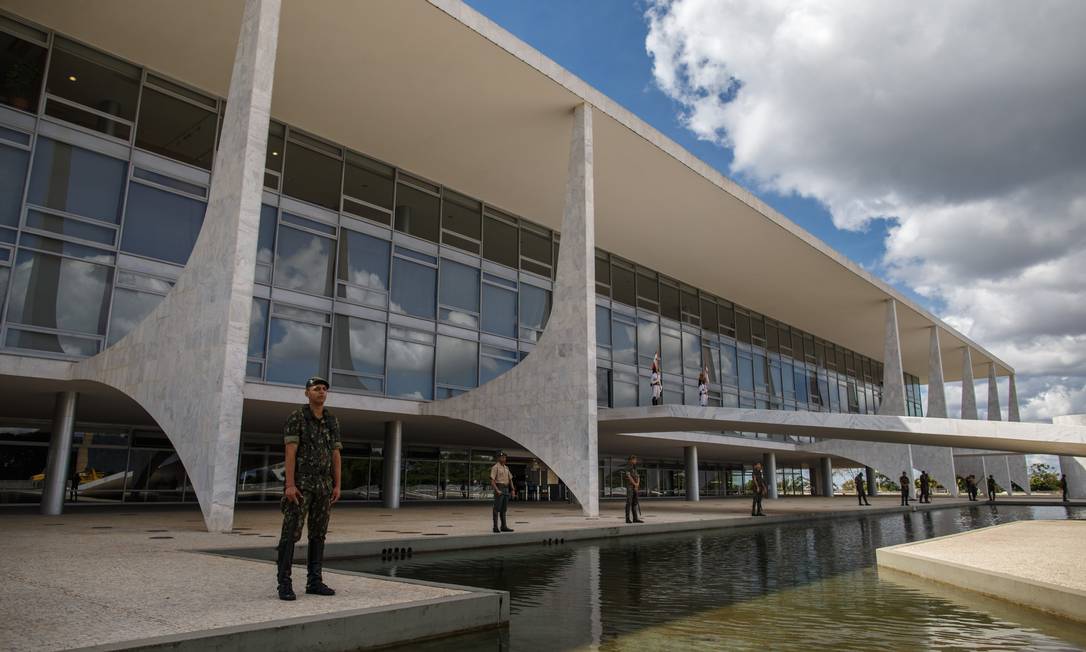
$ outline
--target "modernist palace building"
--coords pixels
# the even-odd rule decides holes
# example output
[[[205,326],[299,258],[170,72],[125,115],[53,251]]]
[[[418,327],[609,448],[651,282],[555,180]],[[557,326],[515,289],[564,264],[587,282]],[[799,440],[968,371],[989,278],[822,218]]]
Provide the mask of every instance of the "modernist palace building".
[[[1028,489],[1024,453],[1086,454],[1086,427],[1019,422],[1013,368],[822,243],[582,81],[457,0],[352,1],[190,0],[182,2],[1,0],[0,13],[0,501],[40,503],[46,513],[59,513],[74,473],[79,503],[199,502],[209,529],[230,529],[236,503],[279,500],[283,478],[281,424],[302,401],[304,379],[318,373],[331,381],[329,405],[344,424],[344,499],[398,503],[487,498],[487,470],[498,448],[509,451],[516,480],[530,500],[570,498],[594,517],[600,498],[622,494],[619,471],[629,453],[643,459],[648,495],[722,496],[746,493],[753,463],[767,465],[775,494],[830,494],[834,467],[895,477],[924,469],[956,496],[956,476],[993,474],[1005,490]],[[658,351],[663,373],[663,406],[650,405],[649,368]],[[943,383],[963,381],[962,414],[947,415]],[[973,375],[988,376],[988,421],[978,421]],[[709,375],[709,406],[699,406],[697,380],[703,367]],[[1000,377],[1009,377],[1009,396],[995,391]]]

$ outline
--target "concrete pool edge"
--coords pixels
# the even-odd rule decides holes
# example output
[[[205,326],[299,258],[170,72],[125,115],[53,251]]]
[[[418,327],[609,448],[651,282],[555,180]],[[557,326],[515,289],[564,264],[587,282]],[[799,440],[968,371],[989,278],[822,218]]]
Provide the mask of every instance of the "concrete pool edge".
[[[996,525],[985,528],[876,549],[876,566],[880,571],[886,569],[896,573],[902,573],[935,583],[969,591],[1012,604],[1022,606],[1077,622],[1086,622],[1086,591],[1050,582],[1045,582],[1008,572],[999,571],[918,554],[909,550],[927,543],[967,537],[989,529],[1018,527],[1038,521],[1022,521]]]

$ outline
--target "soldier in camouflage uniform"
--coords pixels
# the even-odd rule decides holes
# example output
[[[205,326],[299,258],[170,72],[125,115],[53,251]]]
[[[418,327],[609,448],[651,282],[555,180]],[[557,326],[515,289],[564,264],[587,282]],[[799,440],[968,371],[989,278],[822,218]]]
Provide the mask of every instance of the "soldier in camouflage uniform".
[[[300,539],[303,527],[308,516],[307,594],[331,596],[336,592],[322,582],[322,566],[324,546],[331,506],[340,498],[341,474],[341,439],[338,418],[323,408],[329,384],[319,376],[307,380],[305,393],[309,402],[290,415],[284,429],[286,473],[285,490],[281,505],[284,518],[278,550],[278,595],[281,600],[296,600],[290,579],[295,543]]]

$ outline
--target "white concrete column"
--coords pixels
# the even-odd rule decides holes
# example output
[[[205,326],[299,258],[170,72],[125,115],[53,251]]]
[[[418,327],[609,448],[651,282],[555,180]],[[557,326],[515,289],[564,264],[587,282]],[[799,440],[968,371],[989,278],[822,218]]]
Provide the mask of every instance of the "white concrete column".
[[[978,417],[975,392],[973,370],[973,366],[970,347],[966,346],[963,350],[962,385],[961,419],[965,419],[976,420]]]
[[[1080,500],[1086,499],[1086,457],[1064,456],[1059,456],[1060,472],[1066,475],[1068,484],[1069,499]],[[1053,417],[1053,424],[1077,425],[1086,426],[1086,414],[1073,414]]]
[[[530,451],[560,477],[581,506],[585,517],[598,517],[599,506],[595,326],[595,256],[593,107],[581,103],[571,112],[572,124],[560,248],[554,283],[552,311],[545,330],[532,354],[511,370],[476,389],[450,399],[426,403],[419,409],[424,416],[441,416],[482,425],[509,438]]]
[[[1009,468],[1010,480],[1022,488],[1026,495],[1031,495],[1031,489],[1029,483],[1029,475],[1028,462],[1025,455],[1008,455],[1007,457]]]
[[[987,420],[992,421],[1002,421],[1002,416],[998,393],[998,387],[994,362],[988,362],[988,383]]]
[[[775,453],[769,452],[763,453],[763,470],[767,482],[768,490],[768,494],[767,498],[776,500],[779,496],[777,481],[777,473]]]
[[[67,482],[70,476],[70,461],[77,402],[77,394],[74,390],[56,393],[51,436],[42,496],[39,509],[41,514],[54,516],[62,514]]]
[[[698,452],[696,446],[684,446],[685,473],[686,479],[686,500],[695,502],[700,500],[700,493],[698,465]]]
[[[1014,495],[1013,484],[1014,480],[1011,471],[1009,456],[1004,456],[1003,460],[1004,462],[1005,470],[1007,481],[1005,488],[1009,497]]]
[[[879,415],[906,416],[905,390],[901,355],[898,322],[895,300],[891,299],[886,301],[886,309],[884,343],[882,396],[878,411]]]
[[[103,383],[124,392],[143,407],[168,436],[183,463],[198,498],[209,531],[229,531],[232,527],[237,485],[237,473],[258,230],[279,25],[280,0],[245,0],[221,136],[217,148],[203,226],[187,265],[170,292],[147,317],[116,345],[75,365],[72,378]]]
[[[947,488],[951,495],[956,498],[959,494],[956,481],[956,472],[953,449],[949,447],[910,445],[913,467],[923,471],[927,471],[932,478]],[[910,471],[910,476],[914,475]]]
[[[400,497],[402,458],[402,421],[391,421],[385,423],[385,434],[383,452],[382,497],[383,506],[387,509],[398,509],[400,505]]]
[[[876,470],[869,466],[865,466],[864,468],[868,490],[868,496],[878,496],[878,487]]]
[[[947,418],[947,412],[943,366],[938,326],[933,325],[931,329],[929,355],[929,370],[927,388],[928,394],[927,398],[928,402],[926,416],[936,418]]]
[[[1015,380],[1015,374],[1011,373],[1009,376],[1008,405],[1008,421],[1015,422],[1020,422],[1020,413]]]
[[[829,497],[833,497],[833,479],[832,460],[829,456],[820,458],[819,480],[822,487],[821,491],[823,496]]]

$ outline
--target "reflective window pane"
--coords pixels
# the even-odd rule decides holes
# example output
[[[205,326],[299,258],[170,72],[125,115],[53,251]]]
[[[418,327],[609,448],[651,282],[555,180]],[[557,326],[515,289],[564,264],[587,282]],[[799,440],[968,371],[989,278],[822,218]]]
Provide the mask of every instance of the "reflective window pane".
[[[93,339],[67,335],[33,332],[9,328],[5,342],[6,347],[29,349],[73,356],[91,356],[99,353],[99,342]]]
[[[332,272],[333,262],[333,240],[287,227],[281,227],[278,232],[278,250],[274,269],[275,286],[328,296],[332,293],[333,276]]]
[[[37,113],[41,86],[44,76],[47,48],[0,31],[0,103],[33,113]]]
[[[436,309],[436,286],[437,272],[435,268],[413,262],[396,256],[393,262],[393,283],[390,308],[393,311],[434,320]]]
[[[507,352],[511,357],[497,357],[485,355],[481,356],[480,377],[480,384],[484,384],[513,368],[515,365],[514,359],[516,354],[513,352]]]
[[[272,318],[268,350],[266,379],[271,382],[299,385],[303,385],[308,377],[315,375],[326,377],[330,334],[329,329],[325,327],[282,319]]]
[[[116,288],[114,293],[107,346],[112,346],[135,328],[163,299],[162,295],[136,291],[123,288]]]
[[[389,395],[420,400],[433,400],[433,367],[434,349],[432,345],[390,339],[388,343],[388,366],[387,383]]]
[[[342,162],[330,156],[302,146],[293,142],[288,142],[286,148],[287,153],[286,166],[283,182],[283,193],[290,196],[336,211],[340,209],[340,196],[342,169]]]
[[[662,329],[661,334],[661,349],[660,353],[662,370],[666,373],[677,374],[682,374],[682,347],[680,338],[678,333],[669,329]]]
[[[515,226],[488,216],[484,222],[483,249],[483,257],[494,262],[514,268],[518,267],[517,230]]]
[[[612,321],[613,361],[628,364],[636,364],[637,354],[636,347],[637,337],[634,324],[620,319],[615,315]]]
[[[482,284],[482,330],[512,338],[516,337],[516,309],[517,293],[507,289],[488,284]]]
[[[215,112],[165,94],[146,86],[140,102],[139,118],[136,139],[136,146],[173,159],[209,170],[212,165],[218,116]]]
[[[19,222],[19,215],[25,183],[29,153],[15,148],[0,145],[0,224],[12,226],[17,226]],[[0,40],[4,36],[0,32]]]
[[[630,306],[636,306],[634,271],[615,264],[612,267],[612,295],[613,299]]]
[[[462,387],[473,387],[477,386],[479,343],[466,340],[439,335],[437,339],[437,384],[452,385]]]
[[[541,263],[549,267],[552,263],[551,238],[549,235],[543,235],[522,227],[520,232],[521,256]]]
[[[600,407],[611,407],[610,384],[610,370],[602,368],[597,368],[597,405]]]
[[[382,292],[388,292],[388,283],[390,248],[389,242],[368,235],[344,229],[341,235],[339,249],[338,278],[343,281]]]
[[[187,261],[201,229],[206,206],[204,202],[188,197],[168,192],[133,182],[130,187],[121,247],[124,251],[184,265]]]
[[[600,346],[611,346],[611,328],[610,317],[611,311],[603,306],[596,306],[596,343]]]
[[[640,366],[650,368],[654,357],[660,350],[659,337],[659,326],[657,322],[643,319],[638,319],[637,335],[638,353]]]
[[[86,262],[20,250],[14,270],[7,319],[12,322],[62,330],[101,334],[105,332],[109,291],[113,272],[111,268]]]
[[[364,157],[353,154],[348,154],[345,173],[343,194],[379,206],[389,209],[393,209],[394,172],[393,168]]]
[[[262,203],[261,209],[257,245],[255,281],[261,283],[270,284],[272,279],[272,265],[274,257],[274,246],[277,227],[277,208]]]
[[[526,284],[520,288],[520,322],[522,326],[536,330],[543,330],[549,317],[550,307],[550,291]]]
[[[116,238],[116,230],[108,227],[91,224],[87,222],[28,209],[26,219],[26,227],[32,228],[80,239],[87,240],[110,246],[114,245]]]
[[[35,150],[28,199],[30,203],[114,223],[119,222],[123,195],[126,164],[122,161],[39,136]]]
[[[687,376],[697,377],[703,366],[701,352],[701,339],[698,335],[684,331],[681,335],[682,339],[684,367]]]
[[[249,341],[248,344],[248,356],[255,358],[263,358],[268,325],[268,318],[269,302],[265,299],[254,298],[251,311]]]
[[[660,288],[660,312],[662,316],[678,321],[680,318],[680,306],[679,291],[677,287],[661,283]]]
[[[54,45],[47,81],[48,92],[97,111],[129,120],[134,120],[139,92],[140,69],[90,48],[57,37]],[[87,114],[90,124],[79,121],[79,123],[94,129],[102,130],[91,114]]]
[[[386,329],[385,324],[368,320],[341,315],[336,315],[334,328],[333,369],[351,371],[382,376],[385,372],[385,351]]]
[[[433,242],[438,242],[439,224],[439,198],[433,195],[403,184],[398,184],[396,194],[395,221],[395,229],[402,232]]]
[[[441,259],[440,301],[442,305],[463,309],[443,311],[441,318],[445,321],[468,328],[478,328],[478,319],[475,315],[479,312],[480,293],[479,270],[447,259]]]
[[[481,204],[465,198],[462,201],[446,190],[443,206],[443,228],[476,241],[481,240]],[[478,248],[472,249],[478,254]]]

